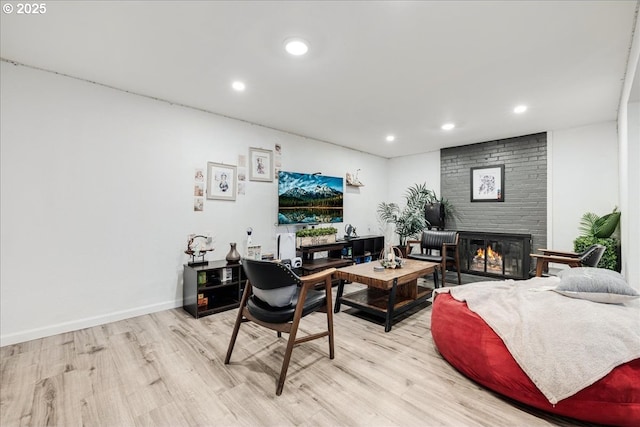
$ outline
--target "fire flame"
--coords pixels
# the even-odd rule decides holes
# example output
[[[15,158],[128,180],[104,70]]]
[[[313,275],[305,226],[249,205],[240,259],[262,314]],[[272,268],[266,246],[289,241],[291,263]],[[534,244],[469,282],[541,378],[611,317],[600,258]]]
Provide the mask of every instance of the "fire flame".
[[[486,257],[487,263],[487,268],[501,268],[502,264],[502,256],[497,252],[492,249],[491,246],[487,246],[486,253],[483,248],[479,248],[476,253],[475,259],[482,260]]]
[[[501,260],[502,257],[499,253],[492,250],[491,246],[487,246],[486,256],[488,260]],[[483,258],[484,260],[485,256],[485,251],[483,248],[479,248],[476,253],[476,257]]]

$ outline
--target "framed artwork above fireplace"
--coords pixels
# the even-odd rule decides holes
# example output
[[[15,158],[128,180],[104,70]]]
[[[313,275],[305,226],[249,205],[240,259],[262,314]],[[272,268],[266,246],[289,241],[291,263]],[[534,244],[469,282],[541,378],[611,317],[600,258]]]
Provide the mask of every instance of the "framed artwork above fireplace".
[[[478,167],[471,168],[470,172],[471,184],[471,202],[504,202],[504,164],[492,166]]]

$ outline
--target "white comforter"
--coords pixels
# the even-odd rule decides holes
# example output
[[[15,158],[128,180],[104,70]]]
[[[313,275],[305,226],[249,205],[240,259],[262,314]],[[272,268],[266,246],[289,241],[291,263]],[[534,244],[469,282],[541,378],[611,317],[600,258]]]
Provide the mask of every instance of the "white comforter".
[[[533,278],[523,281],[479,282],[461,286],[436,289],[436,293],[449,292],[455,300],[466,302],[469,309],[481,316],[503,341],[517,363],[552,404],[572,395],[602,378],[616,366],[640,357],[640,299],[623,305],[598,303],[566,297],[549,290],[559,283],[558,278]]]

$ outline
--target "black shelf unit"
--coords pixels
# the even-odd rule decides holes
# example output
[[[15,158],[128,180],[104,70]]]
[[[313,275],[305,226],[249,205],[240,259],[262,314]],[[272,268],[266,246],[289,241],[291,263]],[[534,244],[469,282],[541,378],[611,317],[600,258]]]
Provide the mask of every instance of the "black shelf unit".
[[[380,254],[384,247],[384,236],[367,235],[352,238],[342,241],[345,245],[342,250],[341,254],[343,258],[348,258],[353,260],[353,262],[357,264],[372,261],[377,261]]]
[[[241,264],[237,263],[228,263],[224,260],[210,261],[202,265],[184,265],[183,276],[183,308],[194,317],[198,318],[238,307],[246,279]],[[201,300],[198,295],[202,296]]]

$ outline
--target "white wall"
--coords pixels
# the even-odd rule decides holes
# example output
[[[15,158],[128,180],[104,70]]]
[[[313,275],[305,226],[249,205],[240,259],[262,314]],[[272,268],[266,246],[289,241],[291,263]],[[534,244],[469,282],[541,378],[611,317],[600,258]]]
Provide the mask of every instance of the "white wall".
[[[619,207],[618,194],[618,146],[616,128],[616,123],[612,121],[576,128],[550,131],[552,144],[550,151],[551,179],[550,188],[552,229],[554,234],[549,237],[549,247],[559,250],[573,251],[573,240],[579,236],[579,226],[582,215],[587,212],[592,212],[602,216],[612,211],[615,206]]]
[[[277,183],[247,182],[246,195],[237,195],[237,201],[205,201],[205,212],[193,212],[194,168],[206,168],[207,161],[237,164],[238,154],[248,155],[249,146],[273,149],[275,143],[282,144],[282,169],[341,176],[362,168],[359,176],[366,186],[345,193],[345,220],[357,226],[360,234],[376,228],[375,206],[386,197],[387,160],[324,143],[110,89],[74,79],[1,62],[1,163],[0,342],[5,345],[182,305],[182,264],[188,260],[184,252],[187,234],[213,231],[217,248],[207,259],[224,259],[231,241],[242,244],[247,226],[254,227],[253,241],[264,245],[264,251],[275,251]]]
[[[386,202],[394,202],[403,207],[405,203],[404,195],[408,187],[417,184],[425,183],[427,187],[437,192],[438,197],[443,196],[440,192],[440,151],[435,151],[416,155],[393,158],[388,160],[388,178],[387,197]],[[389,238],[395,239],[394,243],[398,243],[398,236],[390,229],[384,234]]]
[[[620,156],[619,172],[621,185],[620,190],[620,198],[622,211],[621,228],[622,273],[630,284],[640,290],[640,125],[640,24],[636,15],[635,29],[627,64],[626,75],[621,94],[618,115],[618,133]]]
[[[621,218],[622,262],[622,273],[630,284],[640,290],[640,102],[627,103],[626,109],[622,110],[622,114],[626,113],[626,120],[619,124],[627,129],[624,135],[620,135],[621,179],[625,184],[621,191],[621,204],[623,214]]]
[[[412,185],[426,183],[427,187],[436,191],[438,196],[441,197],[440,190],[440,150],[436,151],[390,159],[388,163],[389,171],[388,183],[389,183],[389,201],[400,202],[404,200],[402,196],[407,188]]]

